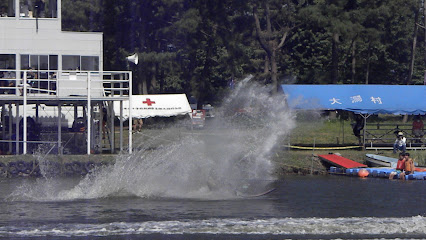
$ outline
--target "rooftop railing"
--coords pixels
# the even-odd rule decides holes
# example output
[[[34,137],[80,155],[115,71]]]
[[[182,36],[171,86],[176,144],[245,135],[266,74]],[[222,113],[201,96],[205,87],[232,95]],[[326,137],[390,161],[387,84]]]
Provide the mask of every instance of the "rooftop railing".
[[[83,97],[87,96],[96,97],[128,96],[132,79],[131,72],[125,71],[63,71],[41,70],[37,71],[33,70],[22,70],[0,69],[0,97],[10,95],[22,96],[25,91],[27,96],[46,96],[69,97]]]

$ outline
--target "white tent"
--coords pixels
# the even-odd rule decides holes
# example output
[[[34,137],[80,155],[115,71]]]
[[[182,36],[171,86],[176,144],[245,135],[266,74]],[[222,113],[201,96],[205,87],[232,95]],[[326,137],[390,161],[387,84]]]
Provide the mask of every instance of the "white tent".
[[[188,114],[192,111],[187,98],[185,94],[160,94],[156,95],[132,95],[130,99],[132,108],[132,118],[143,118],[154,117],[158,116],[165,117]],[[129,101],[123,101],[123,118],[129,118]],[[120,103],[115,101],[114,106],[114,111],[116,116],[120,116]]]

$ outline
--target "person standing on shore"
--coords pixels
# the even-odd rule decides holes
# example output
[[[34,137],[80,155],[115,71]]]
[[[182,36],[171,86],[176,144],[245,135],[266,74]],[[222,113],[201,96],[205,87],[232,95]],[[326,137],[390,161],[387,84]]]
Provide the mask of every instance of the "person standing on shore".
[[[415,138],[418,138],[414,140],[416,141],[414,142],[421,143],[422,143],[421,139],[423,138],[424,132],[424,126],[423,121],[422,121],[420,116],[416,116],[413,122],[412,127],[412,132]]]

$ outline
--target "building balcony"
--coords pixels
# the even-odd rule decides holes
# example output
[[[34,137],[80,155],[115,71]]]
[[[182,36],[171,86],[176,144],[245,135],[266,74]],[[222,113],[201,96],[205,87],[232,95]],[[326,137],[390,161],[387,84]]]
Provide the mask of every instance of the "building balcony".
[[[0,101],[3,102],[10,100],[21,100],[25,97],[29,100],[37,100],[39,101],[53,99],[76,99],[83,100],[89,98],[96,100],[106,100],[112,97],[116,99],[121,98],[125,99],[129,96],[131,81],[131,72],[123,71],[105,71],[101,72],[97,71],[44,71],[20,70],[0,69]]]

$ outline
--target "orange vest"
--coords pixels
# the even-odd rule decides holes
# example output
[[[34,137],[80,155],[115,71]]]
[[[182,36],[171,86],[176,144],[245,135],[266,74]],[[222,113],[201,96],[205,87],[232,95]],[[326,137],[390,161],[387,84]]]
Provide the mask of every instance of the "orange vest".
[[[405,161],[405,171],[410,171],[410,172],[414,171],[414,164],[412,160],[409,160]]]
[[[401,159],[403,160],[398,160],[396,169],[399,170],[404,170],[405,166],[405,159]]]

